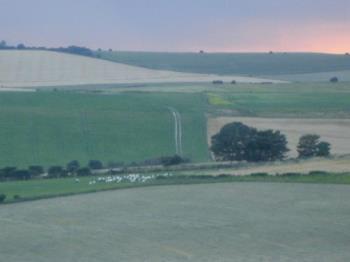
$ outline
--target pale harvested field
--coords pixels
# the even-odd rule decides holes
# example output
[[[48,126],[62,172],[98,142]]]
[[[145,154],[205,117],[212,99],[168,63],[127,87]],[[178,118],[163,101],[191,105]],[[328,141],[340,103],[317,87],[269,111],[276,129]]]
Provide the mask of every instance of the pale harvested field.
[[[229,183],[223,184],[167,186],[115,191],[0,206],[1,233],[0,238],[0,247],[1,261],[16,262],[98,262],[102,261],[159,262],[169,261],[228,262],[273,262],[344,262],[350,260],[349,242],[350,238],[350,187],[343,185],[327,185],[260,183]]]
[[[54,52],[44,51],[11,51],[0,51],[0,87],[4,88],[13,87],[32,87],[55,86],[97,84],[117,84],[140,83],[162,83],[191,82],[209,82],[219,79],[229,82],[235,80],[238,82],[247,82],[254,83],[268,80],[254,78],[231,76],[221,76],[187,73],[180,73],[168,71],[153,70],[111,62],[93,58]]]
[[[233,169],[210,170],[202,172],[199,174],[214,175],[226,174],[233,175],[249,175],[255,173],[267,173],[273,175],[289,173],[296,173],[307,174],[313,171],[321,171],[333,173],[345,173],[350,172],[350,156],[346,156],[341,158],[329,159],[323,159],[319,158],[308,160],[301,161],[279,162],[272,163],[254,164],[248,165],[244,167]]]
[[[332,153],[339,155],[350,154],[350,119],[285,119],[263,118],[232,117],[231,117],[220,117],[216,118],[208,118],[208,142],[210,145],[210,138],[220,130],[225,124],[233,122],[241,122],[245,124],[262,130],[269,129],[279,130],[288,137],[288,146],[290,150],[289,155],[291,157],[296,157],[297,153],[296,149],[300,136],[307,134],[316,134],[320,135],[322,140],[328,141],[332,146]]]

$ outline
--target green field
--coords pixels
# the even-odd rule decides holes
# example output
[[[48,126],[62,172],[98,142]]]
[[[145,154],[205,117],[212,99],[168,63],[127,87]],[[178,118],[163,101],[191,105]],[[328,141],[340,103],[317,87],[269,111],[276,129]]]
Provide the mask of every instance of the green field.
[[[1,206],[0,216],[1,226],[0,248],[1,260],[14,262],[67,261],[184,261],[312,261],[316,262],[345,261],[350,260],[349,241],[350,190],[348,185],[337,185],[284,184],[274,183],[228,183],[223,184],[169,186],[116,191]]]
[[[10,166],[25,167],[29,165],[42,165],[47,166],[57,164],[62,165],[71,160],[77,159],[83,164],[92,159],[98,159],[104,162],[112,161],[133,162],[175,153],[174,130],[173,116],[167,107],[177,108],[182,117],[184,155],[195,161],[208,161],[208,151],[206,141],[206,112],[214,115],[280,117],[348,118],[350,111],[350,87],[344,83],[335,84],[296,83],[292,84],[258,85],[246,84],[215,86],[208,84],[178,85],[154,85],[152,92],[134,92],[125,92],[126,86],[120,93],[119,88],[107,87],[100,90],[106,93],[50,92],[22,93],[0,93],[0,166]],[[182,91],[173,92],[178,89]]]
[[[294,82],[328,82],[332,77],[336,77],[342,82],[349,82],[350,80],[350,70],[346,70],[342,71],[341,70],[339,71],[331,71],[315,73],[292,74],[288,75],[281,75],[275,76],[277,75],[270,76],[266,75],[265,77],[273,79],[275,78],[281,80],[289,81]]]
[[[206,105],[205,96],[200,94],[184,94],[176,93],[172,94],[152,93],[123,93],[115,95],[82,94],[76,93],[52,92],[26,93],[8,93],[0,92],[0,166],[10,166],[25,167],[29,165],[38,164],[46,166],[57,164],[62,165],[73,159],[77,159],[83,164],[92,159],[98,159],[104,162],[111,161],[122,161],[126,162],[141,161],[146,159],[175,153],[174,130],[174,122],[172,113],[166,108],[170,106],[179,110],[182,117],[184,154],[195,161],[205,161],[208,157],[206,141],[206,123],[204,114]]]
[[[299,183],[326,184],[350,184],[350,173],[329,173],[317,171],[306,174],[288,173],[284,175],[268,175],[265,173],[258,173],[251,175],[238,176],[232,175],[228,175],[214,176],[210,175],[204,170],[194,171],[175,172],[171,177],[150,180],[144,183],[140,182],[131,183],[126,181],[119,183],[105,183],[101,182],[92,185],[88,182],[95,181],[101,176],[80,177],[78,182],[73,178],[47,179],[35,179],[27,181],[18,181],[0,182],[0,193],[6,195],[5,203],[22,202],[20,201],[50,198],[60,196],[64,196],[101,191],[122,189],[138,187],[143,187],[165,185],[220,183],[247,182]],[[16,200],[15,196],[20,196]],[[144,174],[147,176],[152,174]]]
[[[350,70],[350,56],[312,53],[276,53],[272,55],[267,53],[208,53],[204,54],[194,53],[163,53],[141,52],[118,52],[99,52],[101,58],[117,62],[154,69],[170,70],[183,72],[206,73],[210,73],[226,75],[246,75],[261,76],[268,75],[278,79],[278,75],[286,75],[330,72]]]
[[[309,83],[293,83],[295,84],[253,85],[238,85],[234,86],[230,85],[217,89],[213,92],[208,93],[208,100],[211,105],[212,111],[220,115],[224,111],[231,110],[230,115],[268,117],[289,117],[304,118],[308,117],[325,118],[329,117],[342,118],[349,118],[350,110],[350,86],[346,83],[333,84]]]

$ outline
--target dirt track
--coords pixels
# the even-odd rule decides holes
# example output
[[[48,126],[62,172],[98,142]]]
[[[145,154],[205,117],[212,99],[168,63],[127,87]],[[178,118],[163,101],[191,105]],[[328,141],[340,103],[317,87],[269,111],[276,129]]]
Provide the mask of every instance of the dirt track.
[[[174,108],[170,107],[168,108],[172,114],[174,118],[174,128],[175,144],[176,154],[181,156],[183,155],[182,138],[182,124],[181,117],[180,113]]]

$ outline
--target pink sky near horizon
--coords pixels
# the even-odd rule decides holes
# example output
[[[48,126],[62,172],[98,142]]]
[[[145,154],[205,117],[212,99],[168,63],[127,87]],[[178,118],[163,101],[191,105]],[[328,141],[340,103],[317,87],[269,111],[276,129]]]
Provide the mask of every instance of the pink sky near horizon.
[[[285,24],[274,25],[272,21],[253,21],[234,26],[236,27],[232,30],[229,26],[222,25],[220,30],[213,29],[213,37],[220,40],[221,36],[227,36],[228,40],[224,42],[219,40],[212,43],[216,47],[210,46],[198,46],[210,52],[265,52],[269,51],[280,52],[308,52],[323,53],[342,54],[350,52],[350,23],[318,22],[291,25],[287,23]],[[234,38],[239,35],[239,39]]]
[[[341,53],[350,52],[350,0],[200,0],[196,1],[180,0],[62,0],[0,0],[0,26],[1,38],[11,44],[23,43],[29,46],[42,46],[53,47],[73,45],[84,46],[95,49],[99,48],[108,49],[134,51],[168,51],[183,52],[204,50],[208,52],[308,52]]]

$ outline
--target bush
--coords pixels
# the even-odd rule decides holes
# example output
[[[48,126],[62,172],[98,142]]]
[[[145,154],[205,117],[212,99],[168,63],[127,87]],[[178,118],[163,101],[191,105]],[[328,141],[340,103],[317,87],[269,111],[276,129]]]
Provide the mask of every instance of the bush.
[[[285,177],[293,177],[300,176],[303,174],[299,173],[287,172],[289,173],[280,174],[280,176]]]
[[[88,167],[93,170],[98,170],[103,168],[103,165],[101,161],[97,160],[90,160],[88,164]]]
[[[270,175],[267,173],[261,172],[259,173],[252,173],[251,176],[254,177],[266,177]]]
[[[19,180],[28,180],[32,178],[31,173],[27,170],[15,170],[13,174],[13,178]]]
[[[309,174],[310,175],[318,176],[321,175],[327,175],[330,173],[323,171],[310,171]]]
[[[3,203],[5,201],[6,197],[6,195],[4,194],[0,194],[0,203]]]
[[[214,80],[212,83],[216,85],[223,85],[224,83],[224,81],[220,80]]]
[[[58,178],[66,175],[64,174],[66,173],[64,169],[60,166],[53,166],[48,169],[48,177],[51,178]]]
[[[75,173],[80,167],[80,163],[76,160],[72,160],[74,161],[70,161],[66,166],[66,168],[67,172],[71,173]]]
[[[161,159],[161,163],[163,166],[167,166],[178,165],[183,163],[187,163],[191,161],[188,160],[190,159],[184,158],[178,155],[173,155],[175,156],[171,156],[163,157]]]
[[[41,175],[45,173],[45,171],[43,167],[41,166],[30,166],[29,169],[29,173],[30,173],[32,177],[36,177]]]
[[[76,171],[77,176],[89,176],[91,175],[91,171],[88,167],[84,167],[79,169]]]
[[[20,195],[14,195],[13,199],[14,198],[16,200],[20,199],[21,198]]]
[[[2,180],[14,178],[13,177],[14,172],[18,169],[15,167],[6,167],[0,170],[0,179]]]
[[[339,81],[338,77],[332,77],[329,81],[332,83],[338,83]]]

